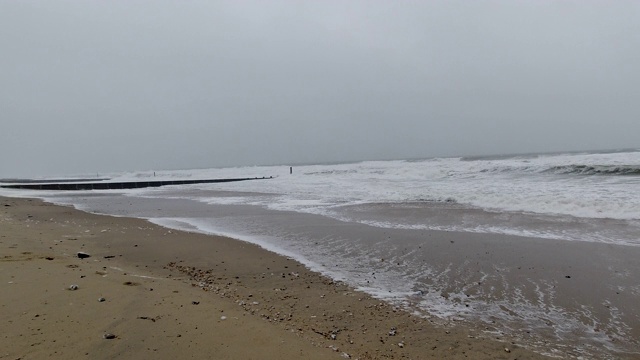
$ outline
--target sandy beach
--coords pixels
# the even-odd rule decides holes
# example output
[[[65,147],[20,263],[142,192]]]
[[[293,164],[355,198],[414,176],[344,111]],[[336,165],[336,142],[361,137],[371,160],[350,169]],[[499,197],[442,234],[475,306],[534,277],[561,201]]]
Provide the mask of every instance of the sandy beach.
[[[143,220],[95,215],[30,199],[1,198],[0,273],[3,289],[0,293],[1,321],[5,330],[0,341],[0,359],[81,358],[103,359],[112,358],[322,359],[331,358],[376,359],[533,359],[544,358],[504,339],[490,339],[469,329],[436,326],[427,319],[416,317],[308,270],[296,262],[239,240],[168,230]],[[90,258],[80,259],[76,254],[80,251],[90,254]],[[109,333],[116,338],[104,339]]]

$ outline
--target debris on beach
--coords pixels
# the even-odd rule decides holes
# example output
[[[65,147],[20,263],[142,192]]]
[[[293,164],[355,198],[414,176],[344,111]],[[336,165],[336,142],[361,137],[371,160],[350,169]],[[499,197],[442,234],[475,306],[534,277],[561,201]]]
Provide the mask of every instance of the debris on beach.
[[[138,316],[137,319],[148,320],[153,321],[151,322],[156,322],[156,318],[151,318],[147,316]]]
[[[192,301],[193,306],[194,305],[197,305],[201,302],[197,301]]]
[[[105,333],[104,335],[103,333],[103,338],[106,339],[115,339],[117,336],[111,333]]]
[[[73,291],[78,289],[79,287],[78,285],[74,284],[73,284],[69,286],[69,290],[72,290]]]
[[[101,298],[98,298],[98,302],[104,302],[107,300],[103,297],[99,297]]]
[[[395,336],[397,334],[397,330],[394,326],[393,329],[392,327],[388,334],[390,336]]]
[[[91,256],[87,253],[83,252],[77,252],[77,257],[81,259],[88,258]]]

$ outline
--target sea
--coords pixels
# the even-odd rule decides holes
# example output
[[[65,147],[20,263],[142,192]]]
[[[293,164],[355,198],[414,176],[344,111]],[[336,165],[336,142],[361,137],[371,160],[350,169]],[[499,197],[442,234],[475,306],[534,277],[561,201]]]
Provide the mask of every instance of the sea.
[[[640,312],[636,302],[640,293],[640,260],[632,254],[640,254],[640,150],[413,159],[301,165],[255,166],[176,170],[154,170],[99,174],[113,182],[266,177],[258,180],[224,183],[198,184],[124,190],[66,191],[0,190],[0,195],[38,198],[90,212],[116,216],[139,217],[169,228],[233,237],[298,260],[310,268],[447,327],[460,322],[477,329],[479,336],[500,337],[552,356],[581,359],[640,357]]]

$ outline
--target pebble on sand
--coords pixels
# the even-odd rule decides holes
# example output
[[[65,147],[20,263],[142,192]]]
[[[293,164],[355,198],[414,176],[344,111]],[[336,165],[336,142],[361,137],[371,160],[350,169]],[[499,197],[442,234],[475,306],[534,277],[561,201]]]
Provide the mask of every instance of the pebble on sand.
[[[113,334],[109,333],[105,333],[103,336],[104,339],[115,339],[117,336]]]
[[[77,252],[77,257],[81,259],[82,259],[90,257],[90,255],[84,252]]]
[[[99,299],[98,297],[98,302],[104,302],[107,300],[105,298],[101,297]]]
[[[69,290],[76,290],[80,287],[78,285],[74,284],[73,284],[69,286]]]

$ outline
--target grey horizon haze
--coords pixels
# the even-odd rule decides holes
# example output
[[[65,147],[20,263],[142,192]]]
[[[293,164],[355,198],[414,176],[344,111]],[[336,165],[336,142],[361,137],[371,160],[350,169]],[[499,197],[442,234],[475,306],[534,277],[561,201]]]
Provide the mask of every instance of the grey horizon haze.
[[[0,1],[0,177],[46,176],[132,170],[169,169],[381,159],[628,148],[640,148],[640,1],[44,1]]]

